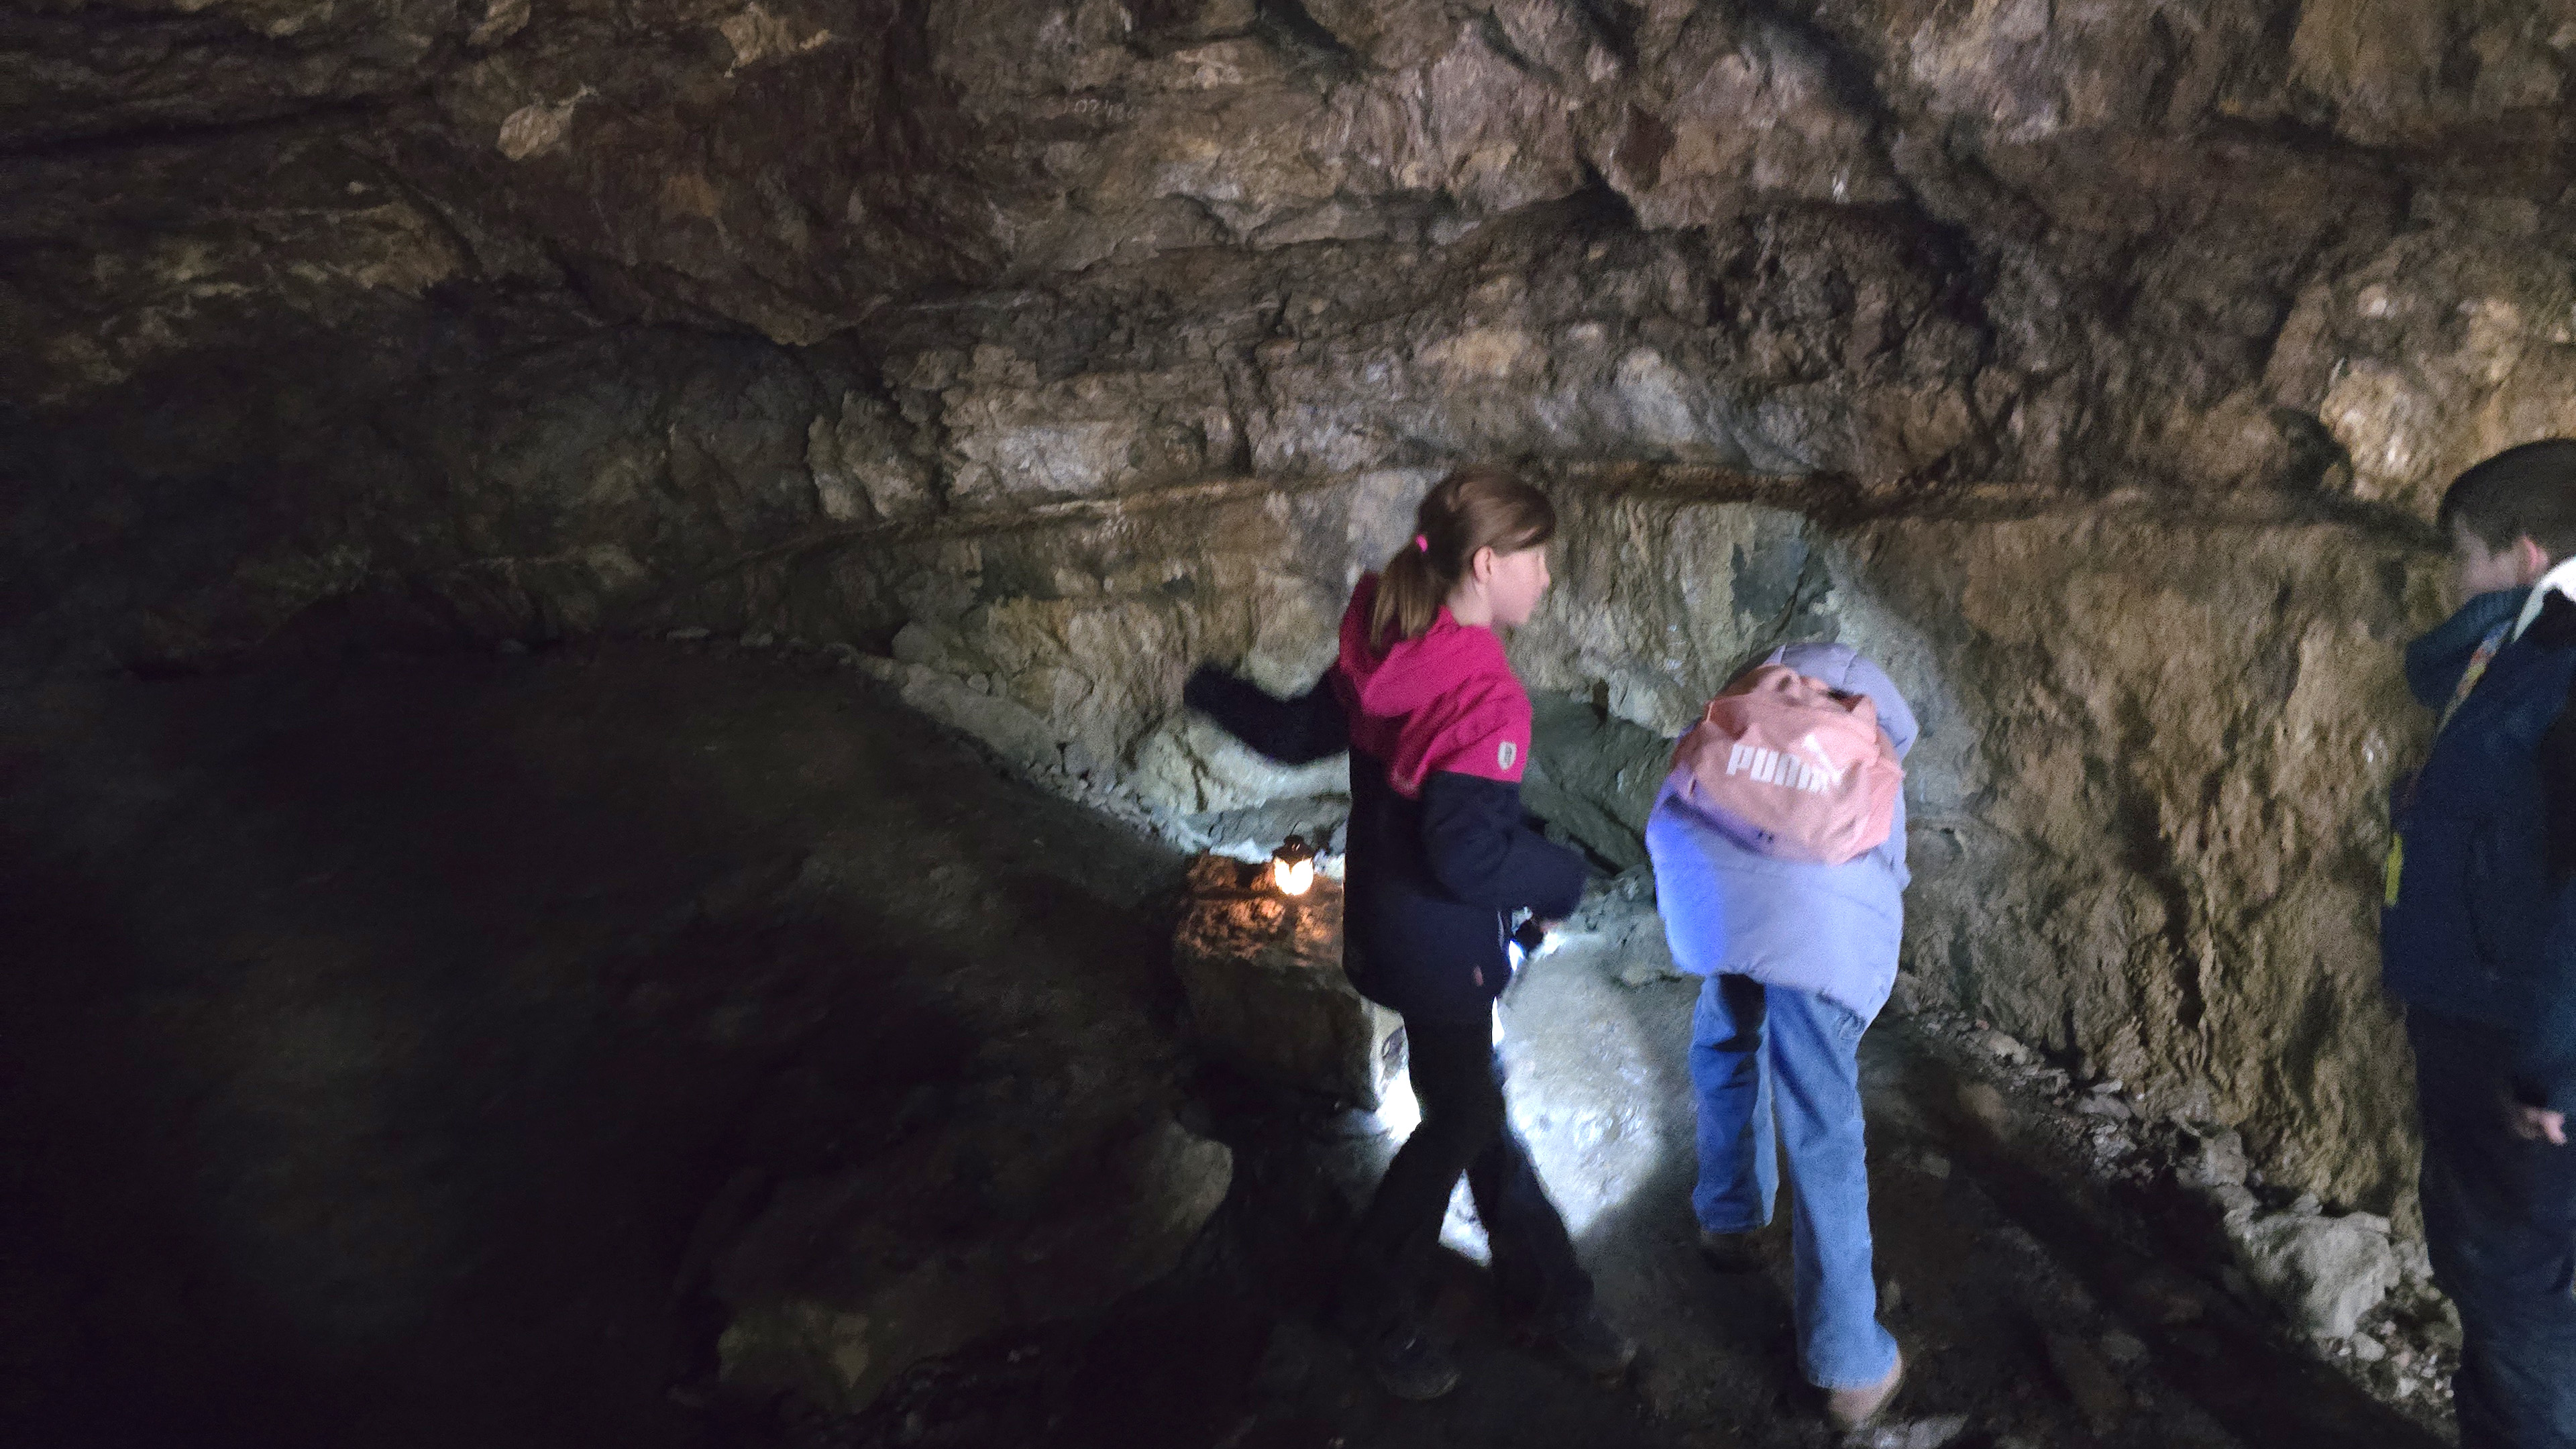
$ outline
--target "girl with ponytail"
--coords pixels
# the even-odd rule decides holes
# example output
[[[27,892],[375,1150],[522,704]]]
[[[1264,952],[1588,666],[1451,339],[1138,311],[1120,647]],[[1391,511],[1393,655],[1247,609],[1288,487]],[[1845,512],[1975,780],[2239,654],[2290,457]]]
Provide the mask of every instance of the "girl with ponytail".
[[[1210,667],[1195,673],[1183,696],[1258,751],[1290,764],[1350,753],[1352,814],[1348,830],[1345,968],[1358,991],[1403,1015],[1420,1124],[1392,1161],[1355,1236],[1338,1314],[1380,1382],[1402,1398],[1435,1398],[1456,1385],[1458,1369],[1424,1330],[1422,1301],[1448,1199],[1462,1173],[1471,1186],[1504,1301],[1544,1339],[1595,1374],[1622,1373],[1635,1349],[1594,1312],[1592,1285],[1504,1107],[1505,1068],[1491,1032],[1495,1000],[1509,980],[1508,916],[1522,907],[1551,923],[1576,908],[1585,878],[1583,861],[1524,825],[1518,794],[1530,742],[1531,706],[1495,631],[1526,623],[1550,583],[1545,551],[1557,522],[1546,496],[1500,467],[1466,467],[1449,474],[1421,502],[1411,537],[1379,572],[1361,578],[1341,623],[1339,658],[1312,692],[1285,702]]]
[[[1498,563],[1536,569],[1535,586],[1520,617],[1501,621],[1514,626],[1524,621],[1547,585],[1543,547],[1553,537],[1556,522],[1553,507],[1543,494],[1498,467],[1468,467],[1453,472],[1427,495],[1417,510],[1415,536],[1384,566],[1368,615],[1369,645],[1382,651],[1398,640],[1418,640],[1432,631],[1440,609],[1475,571],[1477,554],[1491,548]]]

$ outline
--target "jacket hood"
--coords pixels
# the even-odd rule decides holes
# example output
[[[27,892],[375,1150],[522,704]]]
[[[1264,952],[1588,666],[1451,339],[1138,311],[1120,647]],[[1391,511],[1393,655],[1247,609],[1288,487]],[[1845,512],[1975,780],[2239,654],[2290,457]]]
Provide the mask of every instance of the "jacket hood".
[[[1918,724],[1902,694],[1878,665],[1848,646],[1838,643],[1793,644],[1773,651],[1765,662],[1780,664],[1844,692],[1868,696],[1876,708],[1878,725],[1888,736],[1900,760],[1908,753],[1918,734]]]
[[[2524,605],[2528,590],[2507,589],[2474,596],[2439,626],[2410,642],[2405,650],[2404,669],[2411,693],[2426,707],[2438,710],[2446,706],[2476,649],[2490,633],[2513,623]]]
[[[1364,576],[1355,593],[1342,630],[1340,665],[1364,714],[1385,718],[1404,718],[1480,679],[1510,670],[1500,640],[1490,629],[1458,624],[1444,604],[1429,631],[1420,638],[1394,641],[1382,654],[1370,650],[1367,637],[1368,620],[1378,582],[1376,574]]]

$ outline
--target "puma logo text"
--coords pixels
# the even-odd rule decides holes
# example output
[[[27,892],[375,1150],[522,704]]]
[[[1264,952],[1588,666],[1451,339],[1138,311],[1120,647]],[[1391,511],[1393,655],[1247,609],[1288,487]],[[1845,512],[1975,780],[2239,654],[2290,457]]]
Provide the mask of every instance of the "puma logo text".
[[[1827,793],[1841,782],[1840,774],[1778,751],[1738,742],[1731,747],[1726,773],[1729,777],[1743,772],[1756,782],[1771,783],[1810,793]]]

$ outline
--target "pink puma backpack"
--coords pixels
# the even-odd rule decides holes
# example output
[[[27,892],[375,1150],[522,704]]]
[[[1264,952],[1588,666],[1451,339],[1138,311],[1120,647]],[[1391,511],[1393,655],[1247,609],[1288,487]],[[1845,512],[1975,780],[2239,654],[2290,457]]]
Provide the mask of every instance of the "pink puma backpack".
[[[1678,793],[1765,855],[1839,865],[1874,849],[1888,838],[1904,774],[1893,745],[1878,726],[1876,706],[1867,696],[1836,691],[1823,682],[1774,663],[1750,670],[1708,704],[1702,721],[1680,739],[1672,764],[1685,772]]]

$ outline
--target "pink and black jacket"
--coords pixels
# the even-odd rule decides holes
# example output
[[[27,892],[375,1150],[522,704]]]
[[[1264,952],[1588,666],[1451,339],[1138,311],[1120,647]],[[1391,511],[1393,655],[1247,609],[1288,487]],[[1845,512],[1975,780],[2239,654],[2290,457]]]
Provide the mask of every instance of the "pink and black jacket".
[[[1531,736],[1531,706],[1492,631],[1458,624],[1444,608],[1429,633],[1379,652],[1368,647],[1368,619],[1378,579],[1362,579],[1342,620],[1339,658],[1313,691],[1284,703],[1212,668],[1194,674],[1184,698],[1265,756],[1292,764],[1350,752],[1352,811],[1347,845],[1346,966],[1362,993],[1409,1017],[1431,1020],[1482,1020],[1509,979],[1508,913],[1524,906],[1545,917],[1564,917],[1579,904],[1586,868],[1580,856],[1543,838],[1524,821],[1518,796]]]

